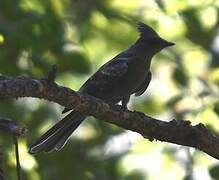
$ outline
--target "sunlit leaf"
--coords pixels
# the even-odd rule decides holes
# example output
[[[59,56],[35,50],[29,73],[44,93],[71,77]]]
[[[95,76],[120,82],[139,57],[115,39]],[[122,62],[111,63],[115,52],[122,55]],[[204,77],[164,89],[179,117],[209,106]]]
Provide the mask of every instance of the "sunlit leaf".
[[[4,43],[4,36],[0,34],[0,45]]]

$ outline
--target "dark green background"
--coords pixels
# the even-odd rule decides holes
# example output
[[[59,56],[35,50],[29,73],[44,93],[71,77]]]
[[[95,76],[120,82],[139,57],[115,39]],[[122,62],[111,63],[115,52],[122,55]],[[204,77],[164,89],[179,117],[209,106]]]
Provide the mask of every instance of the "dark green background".
[[[219,45],[218,30],[219,16],[218,1],[209,0],[191,1],[187,0],[177,1],[159,0],[155,1],[149,0],[116,0],[110,1],[102,0],[0,0],[0,73],[4,75],[16,76],[21,75],[40,78],[45,77],[53,64],[58,64],[58,72],[57,83],[75,89],[79,88],[89,75],[105,62],[134,42],[138,36],[135,25],[138,21],[142,21],[152,26],[157,30],[162,37],[176,43],[175,47],[167,49],[155,57],[152,64],[153,79],[147,92],[141,97],[132,99],[129,108],[140,111],[165,120],[174,118],[180,119],[189,119],[195,124],[201,122],[207,125],[212,131],[219,132],[219,104],[218,100],[219,94]],[[41,154],[33,157],[27,153],[28,146],[48,128],[62,117],[61,112],[63,108],[56,104],[32,98],[25,98],[16,100],[5,100],[0,102],[0,116],[11,118],[29,129],[28,136],[20,140],[20,147],[23,179],[34,180],[42,179],[47,180],[119,180],[123,179],[127,180],[164,179],[196,179],[213,177],[219,180],[219,166],[216,160],[201,152],[191,149],[159,142],[150,142],[135,134],[106,123],[90,118],[75,133],[62,151],[49,154]],[[15,161],[12,142],[10,136],[2,135],[0,140],[5,152],[5,168],[7,176],[11,179],[15,179]]]

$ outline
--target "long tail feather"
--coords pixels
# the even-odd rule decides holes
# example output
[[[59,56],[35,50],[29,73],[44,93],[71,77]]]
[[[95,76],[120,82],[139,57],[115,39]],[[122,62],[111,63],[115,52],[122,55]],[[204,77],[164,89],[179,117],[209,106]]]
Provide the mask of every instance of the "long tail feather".
[[[63,147],[70,136],[74,131],[82,122],[85,118],[84,116],[77,112],[73,111],[66,116],[60,121],[51,128],[44,134],[30,147],[29,152],[29,153],[34,154],[42,152],[49,152],[55,150],[59,150]]]

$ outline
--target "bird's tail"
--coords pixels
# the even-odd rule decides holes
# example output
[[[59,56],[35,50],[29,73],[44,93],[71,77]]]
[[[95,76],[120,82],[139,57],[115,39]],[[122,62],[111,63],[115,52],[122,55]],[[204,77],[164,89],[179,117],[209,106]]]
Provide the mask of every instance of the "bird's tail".
[[[63,147],[70,136],[73,132],[82,122],[85,118],[86,117],[77,112],[73,111],[66,116],[60,121],[51,128],[44,134],[30,147],[29,151],[30,152],[28,153],[35,154],[42,152],[49,152],[55,150],[59,150]]]

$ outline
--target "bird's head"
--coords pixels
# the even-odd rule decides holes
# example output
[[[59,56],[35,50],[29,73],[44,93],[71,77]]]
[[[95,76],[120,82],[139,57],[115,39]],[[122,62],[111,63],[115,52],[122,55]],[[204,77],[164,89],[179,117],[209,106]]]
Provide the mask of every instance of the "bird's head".
[[[174,44],[174,43],[167,41],[159,36],[155,30],[154,30],[149,26],[141,22],[139,22],[138,25],[138,29],[140,33],[140,38],[142,42],[152,50],[155,51],[152,53],[156,53],[167,47],[175,45]]]

